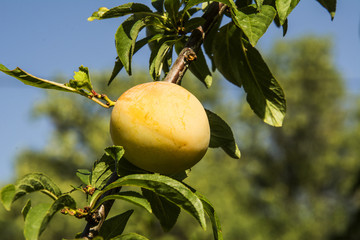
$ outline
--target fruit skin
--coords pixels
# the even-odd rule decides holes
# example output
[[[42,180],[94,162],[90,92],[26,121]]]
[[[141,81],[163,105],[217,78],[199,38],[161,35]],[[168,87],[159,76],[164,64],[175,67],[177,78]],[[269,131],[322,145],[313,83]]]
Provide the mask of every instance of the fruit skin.
[[[113,143],[124,147],[126,159],[135,165],[143,169],[153,172],[165,174],[174,174],[190,168],[200,161],[206,152],[210,141],[210,129],[208,119],[205,111],[202,105],[197,98],[184,88],[176,84],[165,82],[151,82],[138,85],[128,90],[119,97],[112,111],[110,123],[110,131]]]

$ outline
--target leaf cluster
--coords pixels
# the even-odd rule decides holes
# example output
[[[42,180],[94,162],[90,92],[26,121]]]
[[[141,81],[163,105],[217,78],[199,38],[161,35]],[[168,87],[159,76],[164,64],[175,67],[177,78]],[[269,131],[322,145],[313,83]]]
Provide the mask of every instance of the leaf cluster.
[[[182,208],[196,219],[202,228],[206,229],[205,214],[210,218],[213,229],[214,239],[222,239],[220,222],[213,207],[207,199],[194,189],[182,182],[183,176],[166,176],[147,172],[134,166],[123,157],[124,151],[122,147],[113,146],[105,149],[105,154],[95,162],[91,171],[79,169],[76,174],[83,183],[80,187],[74,187],[71,192],[63,193],[55,183],[46,175],[39,173],[31,173],[25,176],[15,184],[9,184],[2,188],[0,198],[3,205],[8,211],[15,201],[33,192],[40,192],[50,197],[52,203],[41,203],[32,207],[31,200],[27,201],[22,211],[25,220],[24,235],[26,239],[37,239],[45,229],[56,212],[60,211],[64,214],[93,221],[105,203],[110,201],[123,200],[144,208],[147,212],[152,213],[157,217],[164,230],[169,231],[175,224]],[[105,215],[100,229],[98,239],[130,239],[146,239],[145,237],[135,234],[129,234],[121,235],[128,221],[134,210],[128,210],[105,221]],[[75,191],[80,191],[85,194],[87,201],[85,208],[77,208],[77,204],[70,194]],[[140,191],[130,190],[121,191],[125,187],[137,187]]]

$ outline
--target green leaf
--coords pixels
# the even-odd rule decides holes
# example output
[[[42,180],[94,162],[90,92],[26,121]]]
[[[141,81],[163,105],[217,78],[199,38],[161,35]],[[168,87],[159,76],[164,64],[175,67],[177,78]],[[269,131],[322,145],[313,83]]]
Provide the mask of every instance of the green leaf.
[[[78,91],[77,90],[73,88],[60,83],[54,82],[36,77],[26,72],[18,67],[13,70],[10,70],[4,66],[5,65],[0,64],[0,71],[4,72],[4,73],[17,79],[23,82],[24,84],[40,88],[51,89],[69,92],[74,92],[78,93]]]
[[[128,3],[109,9],[108,9],[104,7],[99,8],[99,10],[93,13],[91,17],[88,18],[88,21],[98,20],[110,18],[114,18],[123,16],[134,13],[145,12],[153,12],[146,5],[138,3]]]
[[[120,57],[116,57],[116,59],[112,73],[112,74],[108,82],[108,85],[112,84],[111,83],[122,69],[124,67],[122,63],[119,58]],[[134,54],[146,44],[148,43],[149,37],[146,37],[136,42],[135,45]]]
[[[207,88],[210,88],[212,84],[212,76],[206,61],[205,57],[201,48],[200,48],[198,52],[196,53],[197,57],[195,61],[191,62],[189,69]],[[184,47],[185,43],[185,41],[177,41],[175,45],[175,49],[177,53],[178,55]]]
[[[282,126],[286,111],[286,102],[283,90],[273,75],[257,49],[244,41],[243,53],[246,59],[246,66],[248,69],[247,73],[249,74],[243,80],[244,89],[247,94],[247,100],[255,113],[266,123],[273,126],[278,127]]]
[[[91,173],[90,178],[90,185],[95,188],[97,189],[101,189],[104,187],[108,180],[115,171],[116,161],[109,153],[105,152],[105,154],[98,160],[94,163]]]
[[[16,193],[16,188],[14,184],[9,184],[5,186],[1,189],[0,196],[1,202],[3,205],[5,209],[9,211],[11,208],[12,203],[15,195]]]
[[[102,203],[103,203],[109,200],[124,200],[137,205],[144,208],[145,209],[150,213],[152,213],[152,210],[150,204],[146,198],[139,193],[134,191],[124,191],[119,193],[107,196],[103,198],[99,201],[94,209],[96,209],[100,207]]]
[[[247,95],[247,100],[254,112],[266,123],[273,126],[281,126],[286,112],[286,103],[283,91],[258,51],[243,39],[242,38],[242,31],[230,23],[222,27],[214,43],[214,60],[219,70],[224,76],[227,79],[238,86],[242,84]],[[223,48],[218,49],[221,45],[223,41]],[[224,65],[225,61],[229,66]]]
[[[106,220],[103,224],[100,230],[99,235],[103,237],[104,240],[110,240],[110,239],[119,235],[123,232],[128,221],[134,210],[130,210],[118,215]]]
[[[175,204],[183,209],[193,216],[200,224],[205,230],[206,224],[205,220],[204,211],[202,204],[198,197],[187,187],[182,183],[171,178],[166,176],[155,174],[133,174],[121,178],[112,183],[105,188],[102,192],[103,193],[112,189],[117,188],[123,186],[136,186],[141,188],[145,188],[154,192],[160,196]]]
[[[170,17],[171,21],[176,24],[178,21],[178,15],[179,9],[181,5],[180,0],[164,0],[164,6],[166,11]]]
[[[260,11],[263,4],[264,0],[255,0],[256,5],[258,10]]]
[[[149,71],[152,78],[152,79],[156,81],[159,80],[164,64],[164,62],[169,52],[177,40],[171,40],[173,39],[169,40],[164,40],[160,42],[156,46],[152,51],[150,58],[150,66]]]
[[[160,13],[163,13],[163,8],[164,0],[151,0],[151,3],[154,8]]]
[[[216,213],[214,208],[210,202],[204,196],[197,192],[196,193],[197,195],[202,202],[206,213],[210,219],[212,225],[213,235],[215,240],[223,240],[221,225],[220,221]]]
[[[232,13],[232,17],[235,23],[244,33],[248,38],[252,46],[255,46],[257,42],[266,31],[274,19],[276,15],[276,10],[271,6],[267,5],[263,5],[260,12],[257,10],[256,6],[252,5],[239,10],[233,9]]]
[[[237,159],[239,159],[241,155],[240,151],[236,143],[234,138],[233,133],[230,127],[224,120],[214,113],[206,109],[207,116],[209,121],[211,134],[209,147],[214,148],[220,147],[231,157]]]
[[[323,7],[327,9],[331,16],[331,20],[333,20],[335,16],[336,9],[336,5],[337,1],[335,0],[317,0]]]
[[[51,197],[51,198],[55,200],[56,199],[62,194],[61,191],[58,186],[54,183],[53,183],[51,179],[45,175],[40,173],[31,173],[26,175],[20,180],[18,182],[16,185],[16,191],[12,201],[13,202],[21,197],[25,195],[36,191],[40,191]]]
[[[154,214],[159,220],[162,227],[164,231],[168,231],[172,229],[172,228],[175,224],[177,220],[181,210],[180,207],[169,201],[163,197],[158,195],[154,192],[150,190],[143,188],[142,187],[142,192],[144,196],[150,203],[152,211]]]
[[[140,31],[146,26],[146,21],[147,17],[141,17],[132,15],[121,24],[117,30],[115,37],[115,41],[117,53],[119,58],[129,75],[131,75],[131,65],[132,57],[135,51],[136,40]]]
[[[73,88],[79,90],[88,90],[90,93],[93,89],[93,88],[90,80],[88,68],[83,66],[80,66],[78,72],[74,72],[74,79],[69,81],[70,82],[65,84],[65,85]]]
[[[90,185],[90,178],[91,172],[89,170],[85,169],[78,169],[76,172],[76,176],[86,185]]]
[[[111,239],[112,240],[149,240],[149,239],[143,236],[136,233],[126,233],[128,234],[124,234]]]
[[[27,240],[36,240],[46,228],[48,224],[56,212],[64,208],[65,207],[76,208],[76,204],[74,200],[68,195],[63,195],[53,202],[53,204],[43,203],[37,205],[31,208],[28,212],[25,219],[24,230],[24,235]]]
[[[280,22],[280,25],[283,25],[285,22],[288,16],[295,7],[296,7],[300,0],[276,0],[275,2],[276,10],[277,10]]]
[[[125,152],[123,147],[119,146],[110,146],[112,147],[107,147],[105,150],[106,154],[112,158],[115,161],[116,165],[116,166],[118,166],[121,159]],[[117,174],[120,176],[120,170],[116,167]]]
[[[243,65],[243,60],[239,53],[241,50],[239,42],[241,41],[241,37],[235,38],[230,31],[235,29],[231,28],[230,29],[230,25],[226,25],[220,29],[218,33],[215,37],[213,41],[213,49],[212,49],[214,64],[215,62],[216,67],[223,76],[229,81],[239,87],[243,86],[242,85],[242,71],[240,70],[240,66]]]
[[[21,213],[22,213],[24,220],[25,220],[28,213],[31,208],[31,199],[28,199],[26,203],[22,209]]]

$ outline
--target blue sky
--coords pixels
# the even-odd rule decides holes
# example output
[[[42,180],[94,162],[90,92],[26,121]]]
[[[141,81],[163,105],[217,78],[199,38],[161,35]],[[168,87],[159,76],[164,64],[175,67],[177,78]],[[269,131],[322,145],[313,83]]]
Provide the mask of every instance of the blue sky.
[[[116,54],[114,44],[114,35],[117,28],[120,23],[120,19],[116,19],[88,22],[87,18],[100,7],[105,6],[109,8],[124,3],[123,1],[75,0],[52,1],[38,0],[31,1],[15,0],[7,1],[1,0],[0,29],[1,33],[0,44],[0,62],[11,69],[18,66],[36,76],[49,79],[60,73],[70,79],[80,65],[88,66],[90,71],[111,70]],[[334,53],[336,66],[344,77],[351,92],[360,94],[360,0],[338,1],[337,11],[334,20],[330,22],[330,15],[314,0],[302,0],[298,6],[289,17],[289,29],[285,38],[290,40],[304,35],[331,36],[334,42]],[[45,144],[48,139],[48,131],[52,128],[46,120],[31,120],[31,107],[37,101],[41,100],[44,91],[25,85],[18,81],[0,73],[1,107],[0,131],[2,135],[0,139],[1,164],[0,171],[0,182],[6,182],[11,181],[14,174],[14,161],[17,151],[25,147],[32,148],[39,148]],[[279,39],[283,39],[281,30],[272,25],[259,42],[258,47],[266,51]],[[148,51],[141,51],[134,57],[134,66],[148,66]]]

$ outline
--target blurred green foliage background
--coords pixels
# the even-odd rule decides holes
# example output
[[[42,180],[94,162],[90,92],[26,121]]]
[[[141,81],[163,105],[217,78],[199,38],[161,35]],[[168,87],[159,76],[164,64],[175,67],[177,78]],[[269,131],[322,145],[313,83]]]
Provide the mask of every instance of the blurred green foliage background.
[[[188,72],[182,84],[197,96],[205,106],[222,117],[232,128],[242,154],[240,161],[232,159],[220,150],[210,149],[203,160],[193,168],[186,182],[205,195],[213,204],[221,220],[225,240],[297,240],[304,239],[353,240],[360,239],[360,163],[358,159],[360,138],[360,105],[359,96],[349,94],[334,63],[331,39],[308,37],[302,39],[276,43],[267,60],[285,91],[288,109],[283,128],[270,127],[259,120],[248,106],[242,91],[215,76],[213,86],[208,90]],[[37,118],[48,118],[53,124],[52,136],[45,148],[40,150],[22,149],[16,159],[16,178],[31,172],[43,172],[49,176],[66,191],[72,190],[70,185],[77,186],[81,183],[75,175],[76,169],[83,168],[90,169],[93,162],[102,155],[105,147],[112,145],[108,131],[110,110],[103,108],[84,98],[66,93],[47,91],[43,101],[36,103],[32,114]],[[111,211],[118,213],[132,207],[136,210],[124,232],[136,231],[151,239],[162,240],[213,239],[210,225],[205,233],[193,218],[185,213],[181,213],[178,223],[170,232],[164,233],[154,217],[141,209],[119,201]],[[97,92],[105,93],[115,100],[122,92],[139,83],[150,81],[148,74],[140,69],[131,77],[121,75],[108,88],[107,83],[110,73],[91,73],[92,81]],[[54,239],[71,238],[85,227],[85,221],[58,214],[44,233],[41,239]],[[20,212],[24,202],[18,201],[10,213],[0,207],[0,231],[2,240],[23,239],[22,230],[23,220]],[[32,197],[33,204],[47,200],[35,193]],[[75,196],[80,207],[84,197],[76,192]],[[65,81],[60,75],[58,81]]]

